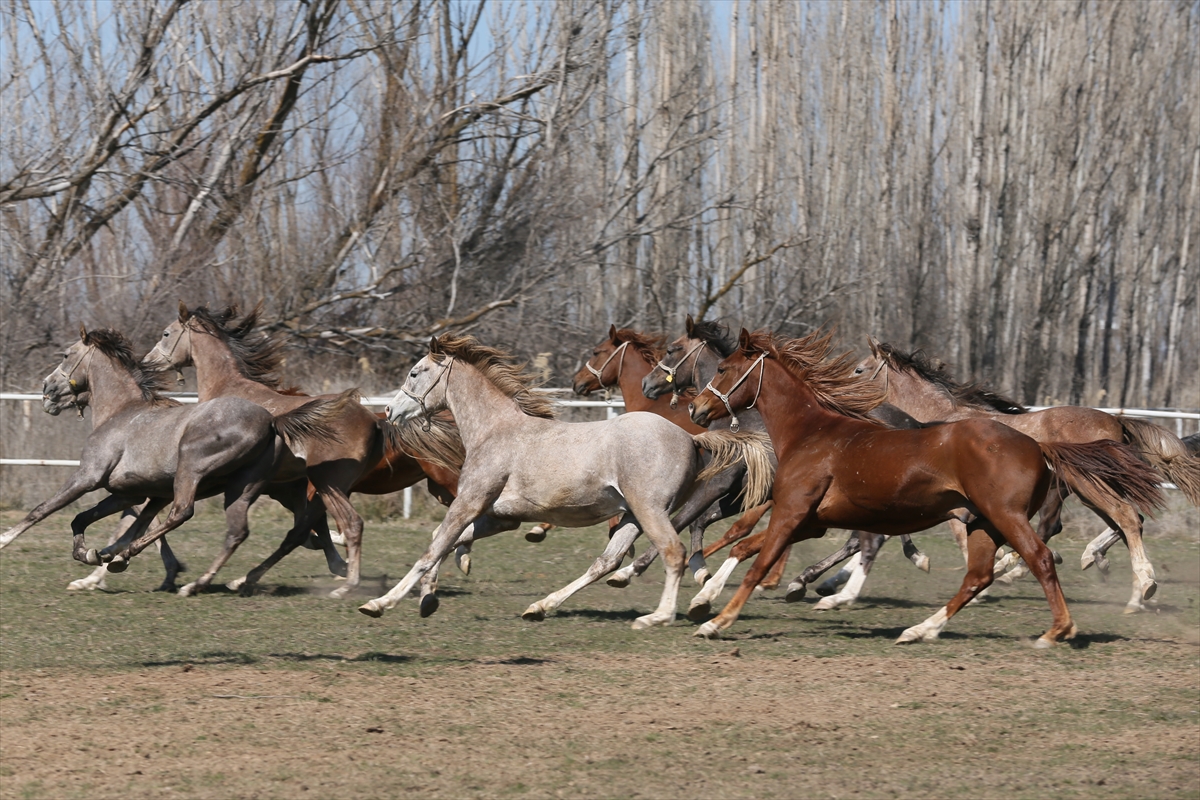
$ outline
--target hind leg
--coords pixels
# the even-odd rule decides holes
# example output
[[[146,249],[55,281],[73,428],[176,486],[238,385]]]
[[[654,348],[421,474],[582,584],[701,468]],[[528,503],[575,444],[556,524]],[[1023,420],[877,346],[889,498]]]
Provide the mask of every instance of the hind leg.
[[[570,596],[616,569],[619,565],[629,547],[641,532],[631,514],[625,514],[603,552],[585,573],[574,581],[544,598],[532,604],[523,612],[522,617],[527,620],[539,621],[555,611]]]
[[[105,578],[108,573],[107,565],[99,565],[88,576],[70,582],[66,588],[70,591],[87,590],[89,591],[105,587]],[[109,540],[109,544],[116,542],[136,523],[143,504],[137,508],[125,508],[122,512],[122,516]]]
[[[886,537],[879,534],[864,533],[859,536],[862,543],[859,562],[847,581],[845,587],[838,593],[825,597],[814,606],[814,610],[829,610],[840,607],[853,605],[860,595],[866,579],[876,559],[879,550],[886,541]]]
[[[664,585],[658,606],[654,612],[636,619],[632,626],[635,631],[654,626],[671,624],[675,620],[678,592],[685,566],[686,552],[676,533],[666,509],[657,512],[653,509],[642,511],[634,505],[633,511],[634,515],[642,525],[645,532],[661,555],[665,571]]]
[[[959,590],[949,603],[932,616],[921,623],[905,630],[897,640],[897,644],[923,641],[933,641],[937,639],[950,618],[993,582],[993,566],[999,535],[983,518],[977,518],[965,528],[968,564],[967,573]],[[1035,536],[1030,527],[1029,534]]]
[[[244,470],[227,485],[225,492],[225,511],[227,530],[223,548],[207,571],[194,581],[180,588],[177,593],[182,597],[194,596],[208,588],[216,574],[224,565],[249,534],[248,515],[250,507],[261,494],[271,469],[273,455],[268,451],[265,458],[252,468]]]
[[[797,602],[805,596],[807,586],[818,578],[836,564],[859,553],[861,548],[859,531],[851,531],[846,542],[841,549],[815,564],[805,569],[803,573],[789,584],[786,597],[786,602]]]
[[[345,539],[347,551],[347,565],[346,584],[330,592],[330,597],[337,599],[344,597],[356,588],[360,580],[361,558],[361,546],[363,527],[362,519],[353,508],[345,491],[339,486],[326,484],[319,487],[320,496],[328,512],[332,516]]]

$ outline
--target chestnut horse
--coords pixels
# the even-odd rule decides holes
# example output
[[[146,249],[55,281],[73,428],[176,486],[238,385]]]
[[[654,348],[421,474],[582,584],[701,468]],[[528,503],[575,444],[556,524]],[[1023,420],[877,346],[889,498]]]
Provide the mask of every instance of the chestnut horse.
[[[702,625],[696,635],[714,637],[734,623],[755,585],[788,543],[820,536],[831,526],[892,535],[929,528],[968,509],[968,571],[957,594],[928,620],[901,633],[899,643],[935,639],[952,616],[991,582],[997,545],[1007,542],[1023,559],[1042,586],[1053,614],[1053,624],[1036,642],[1040,648],[1073,636],[1076,631],[1058,581],[1051,553],[1028,522],[1041,505],[1056,473],[1068,479],[1085,498],[1115,494],[1147,511],[1163,502],[1156,474],[1127,445],[1106,441],[1077,444],[1040,443],[994,420],[969,420],[916,430],[889,430],[865,418],[884,399],[883,387],[853,375],[850,355],[830,356],[832,336],[818,332],[795,341],[742,330],[737,351],[720,362],[715,376],[690,406],[697,425],[753,405],[760,410],[780,462],[775,488],[776,506],[767,530],[736,545],[732,559],[759,552],[738,590],[719,616]]]
[[[644,375],[640,388],[643,396],[661,402],[669,396],[674,400],[683,395],[694,395],[715,373],[718,362],[735,349],[736,341],[730,336],[727,326],[717,321],[696,321],[689,314],[685,321],[685,334],[669,344],[655,367]],[[836,564],[861,553],[855,564],[853,579],[849,570],[843,570],[817,589],[819,594],[832,595],[836,588],[844,572],[852,582],[846,591],[820,601],[814,608],[820,610],[852,604],[886,537],[852,531],[842,549],[807,569],[789,585],[786,599],[791,603],[804,598],[807,585]],[[693,555],[693,569],[699,569],[707,579],[705,559],[749,534],[752,530],[735,525],[720,539],[703,548],[699,556]],[[893,428],[914,428],[922,426],[907,414],[885,403],[869,412],[872,418]],[[917,549],[908,534],[901,537],[906,557],[925,572],[929,571],[929,559]],[[770,589],[777,585],[786,559],[782,557],[772,568],[765,583]],[[742,415],[742,423],[763,430],[760,414],[751,409]],[[698,605],[695,613],[702,613]]]
[[[593,392],[620,388],[627,412],[645,411],[663,416],[691,433],[700,433],[706,430],[692,423],[686,407],[679,407],[674,396],[651,399],[642,392],[642,380],[661,360],[663,355],[662,338],[625,328],[618,329],[611,325],[607,339],[597,344],[572,381],[575,393],[585,396]],[[703,548],[703,536],[707,527],[717,521],[741,512],[740,496],[744,486],[744,467],[738,464],[699,487],[672,519],[677,531],[690,526],[692,558],[689,565],[697,582],[702,584],[708,575],[702,558],[695,557]],[[735,541],[748,535],[771,507],[769,502],[744,512],[724,536],[723,541]],[[608,581],[610,585],[624,587],[633,576],[641,575],[658,554],[652,546],[630,566],[620,570]],[[764,589],[777,588],[789,555],[786,551],[761,584]],[[728,428],[728,423],[718,423],[718,428]],[[760,423],[753,430],[764,430]]]
[[[1030,413],[1014,402],[978,386],[959,383],[948,374],[945,366],[926,357],[922,352],[909,353],[869,337],[871,355],[857,364],[853,372],[883,386],[886,399],[922,421],[988,418],[1015,429],[1039,441],[1078,443],[1103,439],[1131,444],[1149,464],[1182,489],[1192,505],[1200,505],[1200,462],[1175,435],[1148,421],[1116,417],[1090,407],[1060,406]],[[1099,550],[1111,533],[1127,542],[1133,571],[1133,591],[1125,612],[1130,613],[1144,609],[1142,601],[1152,597],[1157,587],[1152,566],[1143,550],[1141,520],[1130,504],[1103,497],[1101,503],[1088,505],[1109,527],[1085,552],[1084,568],[1091,565],[1087,554]],[[1059,512],[1064,493],[1052,491],[1043,510],[1039,536],[1045,541],[1060,531]],[[1070,481],[1063,481],[1063,489],[1075,489]]]

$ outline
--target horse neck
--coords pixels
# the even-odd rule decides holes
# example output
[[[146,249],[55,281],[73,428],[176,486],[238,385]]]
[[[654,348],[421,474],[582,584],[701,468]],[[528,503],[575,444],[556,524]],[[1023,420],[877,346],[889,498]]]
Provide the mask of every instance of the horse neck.
[[[112,363],[110,359],[98,353],[88,371],[88,382],[90,393],[89,403],[93,414],[93,429],[99,427],[122,410],[134,405],[146,405],[141,391],[133,377],[125,370]]]
[[[658,406],[658,402],[646,398],[642,391],[641,386],[642,379],[649,373],[652,368],[641,356],[637,351],[625,353],[625,363],[617,367],[620,371],[618,385],[621,391],[625,406],[627,411],[645,411],[652,410]]]
[[[803,441],[810,440],[830,422],[847,418],[822,407],[806,382],[792,374],[774,359],[764,359],[763,385],[755,406],[760,414],[775,451],[780,457]],[[746,382],[753,389],[757,385],[756,375],[751,375]]]
[[[889,367],[887,377],[887,394],[885,401],[900,409],[921,422],[944,421],[969,415],[943,390],[927,381],[903,371]]]
[[[452,414],[461,434],[464,446],[468,453],[473,449],[482,445],[498,427],[520,424],[522,420],[528,418],[513,399],[507,396],[478,370],[465,362],[456,360],[446,377],[446,403]]]
[[[267,395],[274,396],[278,394],[273,389],[250,379],[241,374],[236,357],[226,343],[216,336],[193,328],[191,340],[191,357],[196,370],[198,397],[200,402],[223,396],[239,396],[262,404]]]

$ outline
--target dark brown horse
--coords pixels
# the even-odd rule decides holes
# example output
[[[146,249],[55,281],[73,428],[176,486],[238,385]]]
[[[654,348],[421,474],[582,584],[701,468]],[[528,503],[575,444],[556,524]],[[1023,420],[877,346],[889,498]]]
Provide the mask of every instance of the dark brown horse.
[[[892,535],[926,529],[968,509],[968,572],[956,597],[928,620],[903,632],[898,642],[934,639],[958,610],[991,583],[996,546],[1005,542],[1019,553],[1042,586],[1053,614],[1053,624],[1037,641],[1043,647],[1075,635],[1075,629],[1058,581],[1051,553],[1028,522],[1040,507],[1055,473],[1068,478],[1086,496],[1117,495],[1147,510],[1162,503],[1157,476],[1127,445],[1105,441],[1077,444],[1043,444],[992,420],[971,420],[916,430],[889,430],[865,418],[883,399],[882,387],[853,375],[849,354],[831,357],[831,336],[816,334],[794,341],[742,330],[738,350],[720,363],[716,376],[692,403],[692,417],[698,424],[754,405],[760,410],[778,456],[779,468],[775,483],[776,506],[768,530],[735,546],[734,557],[759,552],[737,592],[722,612],[699,629],[698,635],[712,637],[733,624],[755,585],[788,543],[820,536],[831,526]]]
[[[660,363],[663,354],[663,338],[628,329],[618,329],[610,325],[609,336],[594,347],[590,356],[573,378],[573,390],[584,397],[593,392],[620,388],[627,413],[642,411],[658,414],[694,434],[705,430],[691,421],[685,405],[680,407],[673,395],[651,399],[642,392],[642,380]],[[739,464],[725,474],[716,477],[698,488],[673,518],[677,531],[690,526],[692,559],[688,563],[697,582],[702,584],[707,576],[703,558],[694,557],[703,549],[703,536],[707,527],[717,521],[741,512],[744,466]],[[741,514],[722,539],[728,543],[746,537],[770,508],[770,501]],[[629,566],[619,571],[607,581],[613,586],[626,586],[632,576],[641,575],[657,555],[657,550],[651,548]],[[788,559],[786,552],[763,581],[762,588],[772,589],[778,586]]]

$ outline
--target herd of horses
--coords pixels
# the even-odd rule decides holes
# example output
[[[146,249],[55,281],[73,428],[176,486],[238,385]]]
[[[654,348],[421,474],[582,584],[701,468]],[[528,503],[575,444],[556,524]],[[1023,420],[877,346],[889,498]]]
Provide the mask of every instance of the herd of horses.
[[[112,330],[81,331],[43,383],[43,409],[53,415],[91,406],[94,422],[76,470],[61,490],[0,536],[0,549],[38,522],[93,490],[107,491],[105,499],[74,517],[72,556],[98,569],[71,587],[94,588],[151,544],[158,544],[167,572],[162,589],[174,589],[178,565],[164,537],[192,517],[196,499],[223,494],[227,529],[224,546],[208,570],[177,591],[187,596],[204,590],[248,534],[248,509],[264,493],[292,511],[292,526],[274,553],[228,587],[249,594],[270,568],[299,546],[324,550],[330,571],[346,580],[332,595],[343,598],[360,583],[363,521],[350,500],[354,493],[388,494],[423,481],[448,509],[427,550],[393,589],[358,609],[377,618],[420,585],[420,614],[437,611],[437,570],[451,554],[467,573],[473,541],[535,521],[526,538],[539,542],[552,527],[580,528],[610,520],[610,542],[583,576],[525,609],[524,618],[540,620],[593,581],[623,587],[661,555],[666,575],[658,608],[634,621],[634,629],[673,623],[685,566],[702,586],[687,614],[710,639],[731,626],[755,590],[781,584],[791,544],[840,528],[853,531],[840,551],[805,571],[787,585],[787,600],[799,600],[822,572],[853,556],[845,590],[828,580],[819,609],[854,601],[886,536],[901,535],[908,558],[929,569],[909,534],[949,521],[968,566],[959,592],[931,617],[901,633],[899,643],[936,639],[950,618],[1011,567],[1032,572],[1046,594],[1054,621],[1036,643],[1045,647],[1076,634],[1046,541],[1059,531],[1062,501],[1072,493],[1107,526],[1085,551],[1082,567],[1107,564],[1104,554],[1117,540],[1127,543],[1134,575],[1129,611],[1139,610],[1158,588],[1142,542],[1142,519],[1162,504],[1161,482],[1172,481],[1194,505],[1200,505],[1200,434],[1182,440],[1157,425],[1081,407],[1057,407],[1034,413],[991,391],[955,381],[939,362],[870,339],[870,355],[857,363],[820,330],[799,339],[743,330],[735,338],[720,322],[688,322],[675,341],[613,326],[573,379],[577,394],[620,390],[628,413],[596,423],[556,420],[553,404],[514,356],[463,334],[435,337],[383,414],[367,411],[354,391],[310,397],[282,386],[280,343],[259,330],[259,312],[181,305],[157,345],[139,361],[126,337]],[[195,368],[200,402],[186,407],[164,395],[170,374],[190,366]],[[123,512],[123,522],[107,547],[88,548],[84,531],[97,520]],[[738,563],[755,558],[731,600],[710,620],[711,609]],[[720,541],[703,544],[710,523],[739,516]],[[652,545],[625,568],[620,566],[643,531]],[[727,559],[711,575],[705,560],[732,543]],[[327,523],[331,515],[347,549],[344,560]],[[690,559],[677,535],[690,527]],[[765,531],[750,534],[769,510]]]

